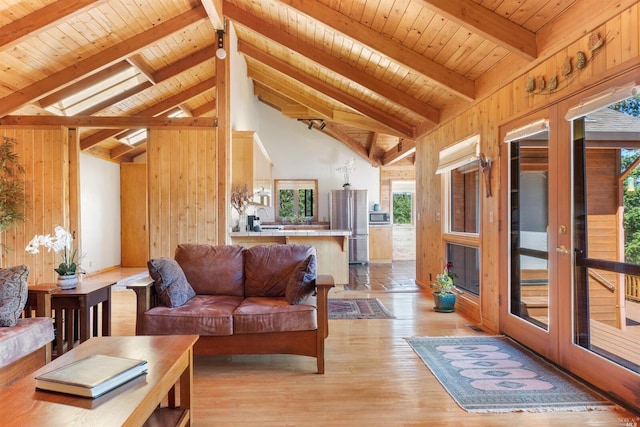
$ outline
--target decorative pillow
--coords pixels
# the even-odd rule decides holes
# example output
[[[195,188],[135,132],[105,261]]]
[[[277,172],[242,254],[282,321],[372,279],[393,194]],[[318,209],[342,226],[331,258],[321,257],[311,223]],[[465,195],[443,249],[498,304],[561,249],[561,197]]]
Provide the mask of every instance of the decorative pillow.
[[[29,274],[29,268],[25,265],[21,265],[0,270],[0,327],[11,327],[15,326],[26,304],[28,295],[27,279]]]
[[[195,296],[195,292],[187,280],[182,269],[174,259],[163,257],[164,258],[152,259],[147,262],[149,272],[151,277],[154,281],[154,285],[158,293],[161,303],[169,307],[179,307]]]
[[[289,277],[287,284],[285,296],[286,300],[292,305],[296,305],[310,296],[313,292],[315,287],[316,271],[317,262],[316,261],[316,256],[312,254],[302,261],[297,264],[294,270]]]

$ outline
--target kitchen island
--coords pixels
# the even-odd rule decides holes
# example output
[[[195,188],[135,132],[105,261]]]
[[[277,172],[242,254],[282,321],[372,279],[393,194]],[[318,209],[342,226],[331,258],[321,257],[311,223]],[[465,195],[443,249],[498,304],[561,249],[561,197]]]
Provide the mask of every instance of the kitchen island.
[[[299,229],[285,230],[267,230],[259,232],[233,232],[229,233],[232,244],[248,247],[259,245],[282,244],[310,244],[316,248],[318,265],[317,274],[328,274],[332,275],[336,284],[349,284],[349,237],[351,233],[347,230],[327,230]]]

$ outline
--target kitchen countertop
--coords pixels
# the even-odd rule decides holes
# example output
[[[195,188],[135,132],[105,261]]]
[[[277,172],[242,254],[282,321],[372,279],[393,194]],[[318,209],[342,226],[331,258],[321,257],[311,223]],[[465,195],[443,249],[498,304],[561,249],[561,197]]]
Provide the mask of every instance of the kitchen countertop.
[[[324,230],[302,229],[295,230],[268,230],[257,232],[251,232],[247,231],[243,232],[230,232],[229,237],[258,237],[262,236],[267,237],[290,236],[349,236],[353,233],[347,230]]]

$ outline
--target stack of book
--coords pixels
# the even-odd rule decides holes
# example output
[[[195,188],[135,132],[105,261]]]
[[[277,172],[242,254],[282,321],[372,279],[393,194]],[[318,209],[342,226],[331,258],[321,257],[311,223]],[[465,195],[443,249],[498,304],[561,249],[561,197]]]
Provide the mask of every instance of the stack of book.
[[[71,394],[84,397],[95,398],[147,372],[147,362],[142,360],[101,355],[92,355],[36,377],[36,389]]]

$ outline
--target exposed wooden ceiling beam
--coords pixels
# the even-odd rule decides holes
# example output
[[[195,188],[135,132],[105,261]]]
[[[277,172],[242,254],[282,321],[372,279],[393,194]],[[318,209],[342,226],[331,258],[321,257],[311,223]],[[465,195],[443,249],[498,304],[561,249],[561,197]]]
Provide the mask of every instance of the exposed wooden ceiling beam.
[[[404,140],[400,140],[400,142],[395,146],[386,151],[383,157],[382,162],[382,166],[388,166],[398,162],[412,154],[416,152],[416,143],[413,141]]]
[[[248,70],[248,77],[261,84],[261,86],[266,88],[287,98],[287,103],[296,102],[319,113],[319,118],[329,119],[332,117],[333,109],[311,99],[307,96],[296,89],[293,85],[289,84],[287,80],[273,78],[265,73],[262,73],[251,67]],[[260,96],[265,97],[264,93]],[[278,102],[278,100],[274,100],[274,102]]]
[[[511,21],[470,0],[420,0],[423,6],[430,9],[451,21],[493,42],[509,51],[518,55],[529,61],[534,60],[537,56],[536,35]]]
[[[366,160],[374,166],[380,166],[380,159],[373,159],[369,158],[368,152],[366,150],[360,143],[347,134],[341,130],[335,125],[327,122],[323,132],[332,137],[343,143],[361,157]]]
[[[408,138],[408,136],[400,134],[397,132],[390,132],[388,127],[382,125],[366,116],[352,112],[340,110],[334,110],[332,114],[331,119],[335,122],[360,129],[375,131],[383,134],[396,136],[397,137]]]
[[[287,100],[270,99],[270,104],[281,111],[285,115],[295,119],[305,117],[302,115],[295,115],[297,109],[302,108],[301,113],[306,114],[305,108],[314,111],[313,117],[330,121],[365,130],[369,130],[374,129],[383,134],[392,135],[399,137],[407,137],[398,131],[382,124],[371,118],[355,113],[329,108],[325,105],[319,103],[302,94],[289,84],[281,79],[270,78],[266,74],[254,69],[253,67],[249,67],[248,72],[248,77],[261,84],[263,89],[256,95],[263,99],[272,97],[265,91],[270,90],[284,96]],[[290,103],[298,103],[299,107],[292,107]]]
[[[15,116],[9,115],[0,118],[0,126],[18,125],[19,126],[54,126],[77,127],[102,128],[112,128],[116,129],[129,128],[166,127],[166,126],[179,127],[213,127],[214,117],[160,117],[138,116],[66,116]]]
[[[382,35],[376,31],[342,14],[336,10],[316,0],[279,0],[282,2],[356,41],[375,50],[408,68],[427,77],[437,85],[468,101],[474,100],[476,95],[474,82],[434,61],[403,46],[392,39]]]
[[[78,62],[22,89],[0,99],[0,117],[10,113],[25,105],[68,85],[72,84],[87,75],[103,69],[133,54],[159,39],[166,37],[193,23],[206,17],[206,13],[202,7],[198,7],[157,25],[153,28],[114,45],[92,56]]]
[[[222,0],[201,0],[201,2],[206,11],[210,21],[214,29],[224,29],[223,16],[223,11]]]
[[[146,109],[134,114],[134,117],[142,117],[157,116],[183,103],[196,96],[201,95],[204,91],[215,89],[215,76],[184,90],[175,95],[161,101]],[[80,142],[81,149],[85,150],[97,144],[106,139],[118,134],[120,132],[109,129],[105,129],[82,138]]]
[[[313,77],[304,74],[290,65],[265,53],[261,50],[241,40],[238,43],[238,51],[249,56],[283,74],[288,76],[339,102],[396,130],[406,136],[412,138],[414,137],[414,128],[411,126],[393,117],[380,112],[379,110],[360,100],[353,97]]]
[[[307,43],[302,42],[276,27],[269,25],[255,16],[229,2],[225,1],[224,6],[225,15],[234,21],[262,35],[287,48],[292,50],[326,68],[389,100],[430,121],[437,124],[439,120],[439,111],[435,108],[376,78],[363,72]]]
[[[32,36],[39,34],[54,26],[61,20],[70,18],[98,6],[106,0],[76,0],[72,1],[64,0],[58,0],[23,17],[19,18],[0,28],[0,46],[3,50],[8,51],[10,47],[18,43],[27,35]]]
[[[371,142],[368,150],[368,154],[369,160],[373,158],[378,141],[379,137],[379,133],[377,132],[373,132],[371,138]]]
[[[282,112],[282,106],[294,101],[285,95],[275,91],[262,84],[259,80],[253,79],[254,96],[257,96],[260,101],[272,107],[273,108]]]
[[[145,76],[148,81],[155,85],[155,84],[159,83],[155,79],[153,72],[153,70],[140,54],[135,54],[130,56],[126,59],[128,63],[132,65],[136,69]]]

